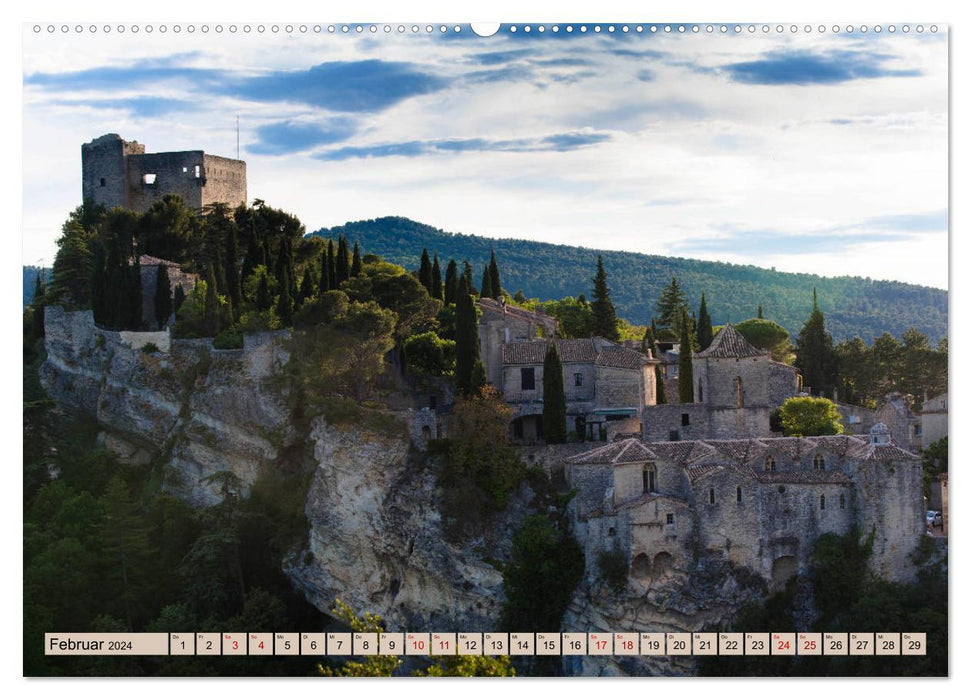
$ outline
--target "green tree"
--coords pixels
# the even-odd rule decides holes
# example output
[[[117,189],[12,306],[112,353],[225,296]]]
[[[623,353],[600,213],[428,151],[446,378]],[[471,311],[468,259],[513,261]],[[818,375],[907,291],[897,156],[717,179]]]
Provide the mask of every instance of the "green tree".
[[[347,241],[345,237],[341,235],[338,244],[336,263],[336,278],[339,285],[350,278],[350,260]]]
[[[467,260],[463,262],[463,270],[462,275],[465,279],[467,292],[474,297],[480,296],[479,290],[476,289],[473,278],[473,269],[470,263]]]
[[[797,338],[795,363],[802,373],[805,385],[817,396],[831,396],[837,380],[836,356],[831,335],[826,331],[823,314],[818,307],[815,287],[813,297],[813,310]]]
[[[356,276],[360,274],[362,269],[362,261],[358,243],[355,241],[350,272],[351,276]]]
[[[152,204],[146,212],[137,221],[137,232],[140,250],[145,254],[179,263],[188,261],[190,252],[193,247],[198,225],[195,214],[185,203],[180,195],[168,194]]]
[[[269,285],[269,275],[264,267],[258,274],[258,284],[255,296],[255,305],[258,311],[266,311],[270,309],[272,305],[272,297]]]
[[[129,630],[135,629],[134,623],[141,620],[144,612],[141,608],[140,589],[146,585],[146,575],[152,553],[149,547],[147,532],[128,487],[118,476],[108,481],[103,498],[104,516],[101,535],[106,561],[106,574],[103,583],[114,590],[113,600],[118,612],[124,615]]]
[[[673,275],[670,283],[663,288],[655,307],[655,317],[660,328],[673,331],[677,338],[681,333],[681,320],[687,317],[688,299],[686,294]]]
[[[680,323],[681,331],[679,358],[679,375],[678,379],[679,391],[679,403],[694,403],[693,360],[693,353],[686,310],[682,308],[682,318]]]
[[[584,569],[584,554],[577,541],[544,514],[528,516],[514,536],[511,559],[503,571],[503,584],[507,598],[502,615],[502,628],[527,631],[560,630],[563,615],[582,576]]]
[[[312,299],[314,296],[314,289],[310,266],[304,269],[304,274],[299,289],[295,306],[299,307],[303,305],[305,301]]]
[[[712,321],[707,309],[706,298],[705,293],[702,293],[701,301],[698,313],[697,332],[697,337],[699,350],[706,350],[710,345],[714,336],[712,325]]]
[[[870,355],[870,350],[862,339],[858,337],[840,342],[835,348],[839,370],[838,394],[840,401],[851,404],[861,405],[873,398],[874,370]]]
[[[62,234],[57,242],[58,248],[53,265],[51,288],[51,299],[53,303],[59,303],[76,308],[86,308],[91,302],[93,265],[92,244],[92,236],[84,229],[79,221],[72,218],[67,221],[62,228]],[[93,272],[97,278],[98,269]]]
[[[437,252],[434,255],[432,267],[432,281],[431,296],[435,299],[440,301],[443,297],[443,283],[441,270]]]
[[[829,435],[843,434],[843,426],[841,422],[841,416],[835,403],[829,399],[818,397],[791,397],[784,402],[779,410],[780,420],[784,435],[790,437]]]
[[[502,296],[502,291],[500,275],[494,251],[492,249],[489,267],[490,279],[490,288],[492,292],[492,296],[497,300]]]
[[[444,301],[446,305],[455,304],[458,294],[458,276],[457,265],[454,259],[451,258],[447,266],[444,287],[443,291],[444,295]]]
[[[282,276],[279,280],[279,292],[276,307],[276,312],[284,327],[291,327],[293,320],[294,302],[291,293],[291,288],[289,276],[289,268],[283,267]]]
[[[346,660],[341,667],[335,669],[318,664],[317,669],[321,675],[331,677],[389,677],[399,668],[402,662],[397,656],[383,655],[364,656],[362,661]],[[385,631],[383,622],[380,616],[367,612],[359,616],[346,604],[337,598],[331,613],[353,632],[372,633],[381,633]]]
[[[775,361],[787,363],[792,361],[792,348],[787,330],[777,323],[763,319],[749,319],[734,325],[735,329],[750,343],[755,347],[769,351]]]
[[[555,341],[550,340],[544,360],[543,391],[543,406],[542,415],[543,435],[547,444],[558,444],[566,442],[566,401],[563,380],[563,369],[562,364]]]
[[[409,367],[416,372],[438,376],[444,376],[452,374],[455,368],[455,341],[440,338],[435,332],[429,331],[424,333],[411,336],[405,341],[405,355]]]
[[[559,300],[542,302],[538,304],[537,309],[557,319],[559,336],[565,338],[588,338],[594,335],[593,320],[593,312],[590,303],[571,297],[566,297]]]
[[[469,291],[466,276],[462,275],[459,282],[456,304],[456,382],[459,393],[465,396],[474,396],[478,391],[479,387],[474,384],[473,371],[476,364],[480,359],[480,351],[478,338],[476,309],[473,300],[472,295]]]
[[[338,276],[338,269],[337,254],[333,240],[329,240],[328,245],[329,275],[330,285],[329,289],[338,289],[341,281]]]
[[[615,342],[619,340],[618,323],[616,311],[610,296],[610,289],[607,284],[607,279],[601,256],[598,256],[596,275],[593,279],[593,301],[591,305],[593,317],[593,334]]]
[[[172,313],[172,292],[166,265],[163,264],[158,266],[154,299],[154,315],[159,329],[165,328]]]
[[[664,378],[660,365],[655,366],[656,395],[656,402],[658,405],[666,403],[666,394]]]
[[[483,269],[480,291],[481,298],[491,298],[494,296],[491,285],[491,277],[488,265],[485,265]]]
[[[759,304],[757,310],[757,318],[759,319],[763,319],[763,309],[761,305],[762,304]]]
[[[326,246],[325,249],[321,256],[320,265],[320,274],[318,284],[318,296],[321,296],[331,289],[330,274],[329,276],[330,268],[328,252]]]
[[[422,286],[431,294],[432,292],[432,264],[426,247],[422,251],[419,271],[418,274],[418,279]]]

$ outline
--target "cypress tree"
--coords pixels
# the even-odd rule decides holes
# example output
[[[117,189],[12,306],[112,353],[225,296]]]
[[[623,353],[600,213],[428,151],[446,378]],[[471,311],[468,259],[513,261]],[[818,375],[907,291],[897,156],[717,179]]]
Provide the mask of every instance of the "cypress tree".
[[[702,293],[701,301],[698,313],[697,335],[699,350],[704,350],[709,347],[713,339],[713,329],[711,319],[707,309],[705,293]]]
[[[355,242],[353,252],[351,268],[351,276],[357,276],[361,274],[362,270],[362,262],[359,245],[356,240]]]
[[[763,319],[763,310],[761,304],[758,305],[757,314],[757,318],[759,319]]]
[[[694,403],[692,356],[692,349],[689,325],[686,311],[682,309],[681,329],[679,359],[679,403]]]
[[[260,275],[255,297],[255,305],[259,311],[265,311],[271,308],[272,302],[272,298],[270,294],[268,276],[265,272]]]
[[[350,261],[347,242],[346,238],[342,235],[339,240],[338,247],[336,264],[337,270],[337,278],[338,284],[342,283],[350,278]]]
[[[171,287],[166,265],[159,265],[157,273],[155,294],[154,297],[154,309],[156,322],[159,329],[165,329],[172,311]]]
[[[436,252],[434,256],[432,268],[432,283],[431,296],[436,299],[441,300],[443,295],[443,285],[440,264]]]
[[[458,391],[463,395],[468,396],[473,395],[477,387],[475,379],[473,375],[476,364],[480,360],[477,330],[477,318],[472,296],[468,289],[466,278],[463,274],[459,281],[456,303],[456,368],[455,373]]]
[[[326,247],[321,256],[320,265],[320,273],[318,287],[318,296],[321,296],[330,289],[330,284],[328,254]]]
[[[335,250],[334,243],[331,239],[328,244],[329,268],[330,289],[334,290],[339,288],[340,282],[337,271],[337,256]]]
[[[432,266],[426,247],[422,251],[418,276],[419,281],[430,295],[432,291]]]
[[[232,222],[227,231],[224,269],[225,267],[226,293],[234,309],[240,308],[242,295],[241,286],[237,240],[237,226]]]
[[[456,303],[458,292],[458,276],[457,265],[454,259],[450,259],[446,270],[446,274],[444,286],[444,300],[445,304],[452,304]]]
[[[490,279],[491,284],[490,287],[492,293],[491,296],[497,300],[501,299],[502,293],[500,275],[494,251],[492,249],[489,267]]]
[[[818,306],[815,286],[813,292],[813,310],[799,334],[796,344],[796,355],[795,364],[800,370],[803,376],[805,386],[809,387],[815,395],[831,397],[837,382],[837,358],[831,335],[825,329],[824,316]]]
[[[279,318],[283,327],[288,327],[292,325],[293,309],[293,298],[291,294],[291,285],[289,277],[289,272],[285,267],[283,273],[283,278],[279,280],[279,292],[276,310]]]
[[[465,278],[467,293],[473,296],[479,296],[479,292],[474,285],[473,276],[473,270],[471,264],[467,261],[463,261],[464,265],[463,276]]]
[[[481,285],[480,294],[481,298],[491,298],[495,296],[493,293],[491,286],[491,278],[490,271],[488,266],[484,266]]]
[[[95,245],[91,274],[91,303],[95,322],[100,325],[109,325],[105,284],[106,266],[105,253],[101,245]]]
[[[220,329],[219,303],[217,290],[215,280],[215,272],[212,263],[210,263],[207,270],[206,281],[207,285],[204,306],[204,310],[206,331],[209,336],[213,337],[219,333]]]
[[[311,299],[314,295],[313,281],[309,265],[305,270],[296,299],[296,306],[298,307],[302,305],[306,300]]]
[[[658,405],[666,403],[666,393],[663,373],[659,365],[655,367],[656,390],[657,394],[656,401]]]
[[[598,256],[596,277],[592,279],[594,284],[592,307],[593,315],[593,335],[600,336],[613,341],[619,341],[618,321],[615,308],[610,297],[610,291],[602,261],[602,257]]]
[[[177,314],[185,300],[185,293],[181,285],[177,285],[175,289],[173,297],[173,311]]]
[[[547,444],[558,444],[566,442],[566,403],[563,379],[563,370],[561,361],[555,341],[550,340],[544,360],[543,379],[543,405],[542,416],[543,434]]]

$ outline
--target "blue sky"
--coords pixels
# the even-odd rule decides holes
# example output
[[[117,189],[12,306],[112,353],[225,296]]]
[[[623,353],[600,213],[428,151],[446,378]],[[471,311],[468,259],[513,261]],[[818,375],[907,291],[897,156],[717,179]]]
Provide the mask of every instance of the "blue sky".
[[[941,33],[818,34],[764,32],[662,33],[564,31],[502,32],[490,38],[432,32],[268,35],[160,34],[38,37],[27,31],[24,46],[24,261],[51,260],[60,224],[80,199],[80,144],[110,131],[146,144],[148,151],[201,149],[234,157],[239,114],[242,158],[248,161],[249,195],[298,214],[310,230],[364,218],[399,214],[451,231],[729,261],[828,275],[853,274],[947,287],[947,36]]]

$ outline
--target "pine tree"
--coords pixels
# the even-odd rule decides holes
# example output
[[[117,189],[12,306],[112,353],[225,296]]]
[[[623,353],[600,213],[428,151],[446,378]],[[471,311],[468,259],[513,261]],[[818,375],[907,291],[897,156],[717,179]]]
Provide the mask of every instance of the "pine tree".
[[[688,309],[688,298],[673,275],[670,284],[663,289],[655,307],[657,322],[660,327],[672,331],[677,335],[681,334],[680,322],[682,318],[682,310]],[[688,318],[685,313],[684,318]]]
[[[337,278],[338,284],[342,283],[350,278],[350,261],[347,240],[342,235],[339,239],[338,246],[336,263],[337,269]]]
[[[597,272],[593,282],[594,283],[592,308],[593,314],[593,335],[603,337],[612,341],[619,341],[618,321],[615,308],[610,297],[610,291],[602,261],[602,257],[598,255]]]
[[[104,249],[101,245],[95,245],[93,260],[91,267],[91,281],[90,298],[94,319],[97,324],[105,326],[110,325],[108,318],[107,298],[105,285],[106,267],[106,261]]]
[[[362,270],[362,262],[359,245],[355,240],[353,251],[351,270],[350,274],[355,277],[361,274]]]
[[[291,294],[291,287],[288,270],[284,267],[283,278],[278,280],[279,284],[279,291],[276,309],[279,318],[283,327],[291,327],[293,318],[293,298]]]
[[[758,305],[757,314],[757,318],[759,319],[763,319],[763,309],[761,304]]]
[[[698,313],[697,337],[699,350],[704,350],[709,347],[713,339],[713,331],[712,322],[707,310],[705,293],[702,293],[701,301]]]
[[[443,285],[440,264],[436,252],[434,256],[432,268],[432,284],[431,295],[434,299],[441,300],[443,295]]]
[[[166,265],[159,265],[157,269],[156,285],[154,299],[154,313],[157,325],[159,329],[165,329],[172,312],[171,286]]]
[[[109,481],[100,500],[104,512],[98,540],[102,547],[105,560],[105,577],[102,583],[109,587],[111,604],[120,606],[119,612],[124,615],[129,629],[134,629],[133,620],[142,612],[138,607],[142,598],[139,594],[147,588],[152,551],[144,518],[138,513],[138,504],[131,496],[129,488],[121,478],[116,476]]]
[[[795,364],[801,371],[805,385],[816,395],[830,397],[837,383],[837,359],[831,335],[825,330],[824,314],[818,308],[816,290],[814,286],[813,295],[813,310],[799,334],[796,344],[796,355]]]
[[[255,227],[255,220],[251,220],[250,229],[247,239],[247,247],[240,275],[241,279],[244,280],[250,277],[257,266],[267,264],[263,256],[263,250],[259,243]]]
[[[431,294],[432,290],[432,265],[426,247],[422,251],[418,276],[419,281],[424,288]]]
[[[450,259],[446,270],[446,274],[444,286],[444,301],[446,305],[456,303],[458,292],[458,276],[457,265],[454,259]]]
[[[52,299],[59,300],[63,297],[65,302],[82,308],[86,307],[90,299],[92,275],[92,256],[89,247],[89,236],[79,222],[72,219],[62,227],[63,235],[58,240],[58,250],[54,260],[51,285]]]
[[[492,250],[490,262],[489,266],[490,278],[491,283],[490,288],[492,293],[491,296],[497,300],[501,299],[502,291],[500,276],[494,250]]]
[[[313,280],[312,277],[309,265],[305,270],[299,289],[296,301],[296,307],[302,306],[305,301],[312,298],[314,294]]]
[[[547,444],[558,444],[566,442],[566,404],[562,364],[555,341],[550,341],[544,360],[543,379],[543,404],[542,417],[543,435]]]
[[[456,367],[455,374],[458,391],[463,395],[468,396],[473,395],[476,389],[476,381],[473,375],[476,363],[480,362],[476,312],[472,296],[469,290],[464,274],[459,280],[456,304]]]
[[[237,240],[237,226],[232,222],[227,231],[224,270],[226,285],[226,294],[234,309],[240,309],[242,295]]]
[[[480,292],[481,298],[492,298],[494,295],[491,286],[491,278],[490,271],[488,266],[484,266]]]
[[[682,308],[681,330],[679,356],[679,403],[694,403],[694,395],[693,370],[692,363],[693,356],[689,325],[686,311]]]

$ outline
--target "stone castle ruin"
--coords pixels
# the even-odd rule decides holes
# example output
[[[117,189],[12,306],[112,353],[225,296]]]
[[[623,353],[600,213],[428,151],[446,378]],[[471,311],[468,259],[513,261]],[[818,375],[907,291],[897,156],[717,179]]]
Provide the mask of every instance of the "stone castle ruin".
[[[82,195],[84,201],[92,201],[108,208],[121,207],[140,213],[147,211],[153,203],[170,194],[180,195],[189,207],[199,210],[216,203],[224,203],[232,207],[247,202],[246,165],[244,161],[207,154],[201,150],[155,153],[146,153],[144,145],[134,141],[125,141],[117,134],[107,134],[82,145]]]

